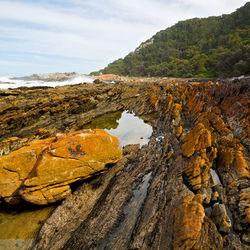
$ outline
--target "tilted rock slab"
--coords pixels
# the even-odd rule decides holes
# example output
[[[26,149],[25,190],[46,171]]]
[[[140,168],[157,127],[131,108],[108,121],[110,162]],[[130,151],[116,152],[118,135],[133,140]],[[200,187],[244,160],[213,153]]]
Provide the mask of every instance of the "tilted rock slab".
[[[174,216],[175,216],[174,225],[174,249],[199,249],[199,246],[195,246],[197,240],[200,236],[200,233],[204,219],[205,215],[204,208],[202,205],[203,199],[202,195],[198,194],[196,195],[190,195],[185,198],[181,204],[175,211]]]
[[[115,163],[121,159],[122,155],[122,149],[117,138],[102,130],[96,129],[94,130],[82,130],[65,134],[57,134],[56,137],[40,140],[35,140],[28,145],[0,158],[0,199],[10,203],[17,203],[22,198],[28,202],[40,205],[44,205],[49,203],[53,203],[66,197],[71,191],[69,184],[80,180],[85,179],[97,174],[105,169],[106,164],[110,164]]]

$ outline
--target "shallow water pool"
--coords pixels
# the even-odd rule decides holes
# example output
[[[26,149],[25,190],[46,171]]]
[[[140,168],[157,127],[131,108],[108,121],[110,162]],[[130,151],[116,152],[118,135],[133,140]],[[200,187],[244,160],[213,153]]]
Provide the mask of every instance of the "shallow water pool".
[[[16,249],[20,250],[23,249],[27,249],[31,246],[32,242],[43,223],[49,216],[55,208],[55,206],[49,206],[49,207],[29,209],[22,211],[4,211],[0,210],[0,249]]]
[[[127,111],[119,111],[113,113],[107,114],[96,118],[90,123],[85,125],[83,128],[95,129],[96,128],[103,129],[112,135],[118,138],[122,146],[125,146],[129,144],[140,144],[140,146],[146,145],[149,141],[149,139],[153,131],[152,127],[134,114]]]

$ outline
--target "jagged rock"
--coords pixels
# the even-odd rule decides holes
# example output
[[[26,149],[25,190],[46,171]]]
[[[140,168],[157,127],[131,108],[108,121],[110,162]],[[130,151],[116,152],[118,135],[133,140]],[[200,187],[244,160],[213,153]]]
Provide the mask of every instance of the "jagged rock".
[[[234,169],[236,173],[235,177],[238,178],[250,178],[250,175],[248,166],[243,154],[243,148],[242,146],[237,139],[232,140],[228,138],[224,137],[222,137],[220,141],[220,143],[218,155],[218,168],[220,168],[224,171],[228,171],[229,167]]]
[[[178,139],[181,135],[183,131],[183,127],[181,126],[179,126],[176,130],[176,136]]]
[[[206,148],[211,146],[211,135],[210,131],[208,131],[202,123],[199,123],[194,129],[189,132],[183,140],[182,153],[184,156],[189,157],[193,155],[195,151],[199,151]]]
[[[99,84],[103,83],[100,79],[96,79],[92,82],[95,84]]]
[[[225,191],[225,190],[221,184],[218,184],[213,187],[215,191],[215,193],[218,193],[219,197],[218,197],[220,202],[224,204],[227,204],[227,197]]]
[[[56,73],[50,73],[38,74],[34,74],[30,76],[27,76],[27,78],[36,80],[53,81],[59,81],[66,80],[73,77],[80,76],[80,75],[75,72],[58,73],[58,72]]]
[[[224,134],[226,135],[230,133],[231,132],[226,126],[224,122],[219,116],[214,113],[209,113],[208,116],[209,121],[211,122],[213,126],[220,134],[224,135]]]
[[[247,232],[242,235],[242,240],[248,244],[250,244],[250,232],[249,227],[247,231]]]
[[[114,163],[121,159],[122,154],[121,147],[117,138],[110,135],[106,131],[95,129],[97,130],[84,130],[73,132],[66,134],[59,134],[55,137],[42,140],[36,140],[29,143],[29,145],[0,158],[0,197],[6,201],[9,202],[17,196],[21,196],[25,200],[34,204],[43,205],[55,202],[66,197],[71,192],[69,184],[79,180],[88,178],[104,170],[106,164]]]
[[[26,138],[22,139],[17,137],[12,137],[6,140],[2,140],[4,141],[0,142],[0,156],[8,154],[12,151],[17,149],[23,146],[27,143],[28,139]]]
[[[239,209],[242,213],[243,214],[245,214],[245,218],[246,222],[250,224],[250,187],[246,189],[242,189],[240,196]]]
[[[205,215],[204,209],[202,205],[203,199],[201,195],[191,195],[186,198],[177,209],[174,215],[175,216],[174,229],[174,249],[189,249],[194,248],[200,233],[204,219]]]
[[[199,189],[197,193],[202,195],[203,196],[203,200],[204,204],[210,204],[211,199],[212,195],[212,189],[209,187],[204,187],[200,189],[200,191]]]
[[[215,203],[213,206],[211,217],[215,224],[218,228],[220,232],[229,233],[230,231],[231,223],[230,219],[227,214],[226,208],[224,204]]]
[[[39,139],[44,139],[48,137],[51,137],[53,133],[52,130],[48,129],[50,130],[44,129],[38,129],[37,133],[35,133],[35,136],[39,137]]]
[[[214,192],[212,196],[212,202],[218,202],[219,196],[218,192]]]
[[[182,109],[182,105],[178,103],[174,103],[172,108],[172,112],[175,119],[180,116],[180,113]]]
[[[185,165],[185,173],[188,179],[189,184],[193,190],[198,190],[209,185],[210,173],[209,171],[213,164],[214,159],[216,158],[217,150],[216,148],[212,147],[211,133],[205,127],[202,123],[200,123],[183,138],[182,151],[183,155],[190,158]]]
[[[249,95],[249,82],[242,80],[231,83],[227,82],[213,83],[200,82],[188,83],[179,80],[127,78],[116,84],[101,84],[66,86],[53,89],[0,90],[0,135],[2,141],[11,137],[28,138],[28,144],[40,128],[51,129],[53,135],[59,132],[66,133],[81,129],[94,118],[119,110],[128,110],[139,115],[147,115],[157,111],[157,115],[151,123],[154,131],[149,143],[141,148],[137,146],[124,149],[127,153],[117,164],[102,175],[83,184],[72,194],[68,196],[44,226],[36,240],[35,249],[52,249],[56,246],[61,249],[73,249],[106,247],[110,241],[114,244],[126,241],[126,249],[172,249],[176,246],[192,246],[197,249],[249,249],[249,203],[248,199],[249,177],[249,139],[248,105]],[[207,208],[212,207],[215,202],[228,206],[231,213],[234,232],[228,230],[229,226],[228,217],[224,216],[217,226],[208,215],[203,217],[203,205]],[[44,192],[51,200],[59,194],[67,193],[67,184],[63,188],[56,184],[53,195],[44,187]],[[210,172],[211,166],[220,177],[221,185],[214,185]],[[132,205],[136,195],[146,198],[135,212]],[[19,139],[6,148],[5,153],[20,149],[14,145]],[[127,229],[128,213],[134,213],[135,217],[130,221],[131,228]],[[202,203],[192,199],[196,193],[204,197]],[[144,185],[148,188],[143,195],[139,192]],[[151,176],[150,180],[144,181],[144,176]],[[20,194],[29,196],[29,192],[25,194],[20,189]],[[33,194],[32,186],[27,186]],[[121,228],[126,229],[119,235]],[[194,228],[190,227],[194,220]],[[163,139],[157,140],[160,135]],[[37,137],[43,136],[42,132]]]

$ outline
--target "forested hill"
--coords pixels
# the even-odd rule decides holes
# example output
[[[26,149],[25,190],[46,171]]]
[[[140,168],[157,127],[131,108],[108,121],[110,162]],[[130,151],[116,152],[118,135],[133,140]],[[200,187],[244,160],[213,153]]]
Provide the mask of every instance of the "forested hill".
[[[225,77],[245,75],[250,74],[250,2],[247,2],[245,5],[229,15],[224,15],[216,17],[202,18],[196,18],[179,22],[173,26],[157,33],[150,39],[140,45],[135,51],[130,53],[123,59],[118,59],[99,72],[106,74],[110,73],[122,75],[137,76],[163,76],[186,77]]]

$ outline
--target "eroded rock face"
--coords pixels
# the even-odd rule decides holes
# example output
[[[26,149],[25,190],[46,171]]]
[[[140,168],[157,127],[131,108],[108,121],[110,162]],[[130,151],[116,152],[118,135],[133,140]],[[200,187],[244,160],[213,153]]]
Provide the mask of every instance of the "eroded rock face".
[[[66,132],[80,129],[95,117],[119,110],[133,111],[138,115],[156,114],[154,120],[149,120],[153,125],[153,133],[148,144],[141,148],[134,146],[124,148],[122,158],[115,166],[96,178],[86,181],[65,199],[43,226],[33,245],[33,249],[104,249],[113,246],[119,249],[181,249],[185,248],[202,249],[248,249],[250,244],[249,217],[249,142],[248,138],[249,124],[249,83],[244,80],[233,82],[191,82],[150,79],[142,80],[133,78],[123,83],[112,85],[99,84],[90,86],[82,85],[43,90],[7,90],[1,93],[0,106],[3,111],[0,115],[0,134],[5,141],[0,146],[0,151],[5,154],[30,142],[34,134],[39,138],[46,138],[50,132],[42,131],[38,133],[41,128],[48,130],[53,134],[60,132]],[[19,194],[24,196],[34,192],[31,180],[46,192],[46,188],[35,175],[26,183],[28,192]],[[50,157],[60,158],[61,150],[50,152]],[[132,204],[137,198],[141,199],[138,207]],[[21,138],[8,141],[13,135]],[[55,184],[55,193],[62,186]],[[75,148],[73,153],[79,157],[79,151]],[[39,92],[40,99],[36,101],[34,97]],[[67,183],[61,192],[67,192]],[[213,178],[217,172],[218,180]],[[26,154],[26,158],[35,156]],[[127,232],[123,234],[118,235],[117,232]],[[27,136],[27,141],[21,141]],[[128,218],[133,218],[132,223]]]
[[[28,202],[40,205],[44,205],[49,203],[53,203],[66,197],[71,191],[69,184],[79,180],[88,178],[104,170],[106,164],[111,164],[116,162],[121,159],[122,154],[121,147],[117,138],[110,135],[106,132],[102,130],[94,129],[96,130],[84,130],[73,132],[66,134],[59,134],[55,137],[42,140],[37,140],[30,142],[28,146],[23,147],[11,153],[0,158],[0,197],[9,203],[17,202],[19,195]]]
[[[207,129],[205,127],[201,122],[195,126],[196,127],[192,130],[184,137],[182,147],[182,154],[187,157],[190,158],[187,162],[185,166],[185,173],[188,179],[189,184],[193,190],[199,190],[203,187],[208,187],[209,185],[210,174],[209,171],[217,154],[217,149],[212,145],[212,141],[211,132]]]
[[[194,195],[190,195],[185,198],[183,202],[177,209],[174,215],[175,216],[174,229],[174,249],[190,249],[194,247],[200,234],[205,215],[204,208],[202,205],[203,197],[200,195],[192,196]]]

